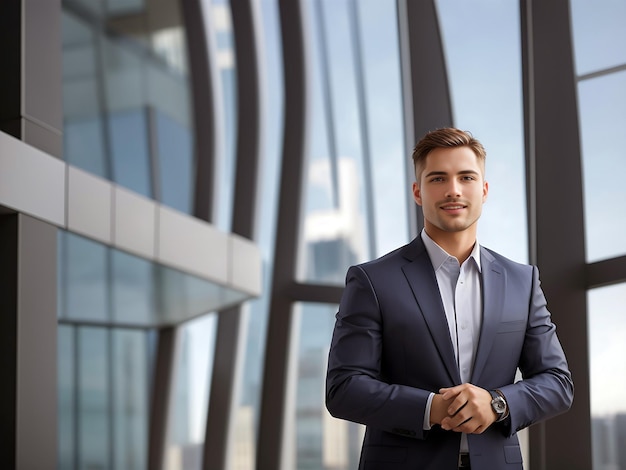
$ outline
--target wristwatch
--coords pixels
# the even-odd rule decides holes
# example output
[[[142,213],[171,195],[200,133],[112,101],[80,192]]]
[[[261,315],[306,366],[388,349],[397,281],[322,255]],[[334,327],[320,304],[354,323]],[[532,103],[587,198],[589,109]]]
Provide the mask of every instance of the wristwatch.
[[[507,405],[506,401],[501,393],[495,390],[489,390],[492,397],[491,405],[494,411],[498,417],[497,422],[502,420],[506,417]]]

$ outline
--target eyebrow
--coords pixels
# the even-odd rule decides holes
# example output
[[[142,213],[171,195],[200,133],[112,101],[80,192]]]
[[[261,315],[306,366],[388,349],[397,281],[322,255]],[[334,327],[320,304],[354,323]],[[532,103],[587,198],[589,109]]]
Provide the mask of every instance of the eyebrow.
[[[448,172],[442,171],[432,171],[423,176],[425,177],[438,176],[444,176],[448,175]],[[474,170],[462,170],[456,174],[465,175],[463,174],[479,175],[479,172],[478,172]]]

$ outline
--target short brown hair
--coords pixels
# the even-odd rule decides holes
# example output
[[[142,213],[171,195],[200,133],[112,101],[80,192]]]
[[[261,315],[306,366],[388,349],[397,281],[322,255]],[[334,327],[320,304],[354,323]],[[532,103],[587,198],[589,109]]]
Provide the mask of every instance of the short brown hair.
[[[427,133],[416,145],[413,151],[412,156],[417,180],[419,181],[420,175],[425,165],[426,158],[431,151],[438,148],[451,148],[465,146],[469,147],[476,155],[479,161],[484,165],[486,157],[486,152],[482,144],[476,139],[472,135],[469,131],[465,131],[454,128],[441,128]]]

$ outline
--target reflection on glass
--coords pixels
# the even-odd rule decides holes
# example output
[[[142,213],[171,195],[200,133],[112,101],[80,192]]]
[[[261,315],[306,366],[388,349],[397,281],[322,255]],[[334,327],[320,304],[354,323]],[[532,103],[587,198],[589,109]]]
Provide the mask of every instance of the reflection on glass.
[[[523,126],[519,4],[512,2],[495,2],[487,0],[460,3],[450,0],[438,0],[437,3],[449,80],[455,126],[472,132],[483,144],[487,151],[486,178],[489,183],[489,197],[484,207],[478,230],[479,242],[517,261],[524,262],[528,261],[528,242],[527,237]]]
[[[215,225],[222,230],[230,230],[231,226],[235,166],[236,168],[236,147],[235,143],[237,123],[237,71],[235,58],[234,37],[230,4],[230,0],[206,0],[205,19],[214,33],[215,49],[215,54],[211,59],[214,67],[219,75],[219,85],[221,89],[219,94],[223,128],[223,147],[218,154],[220,158],[217,168],[219,174],[217,192],[218,204],[214,206],[216,210]]]
[[[75,379],[75,357],[74,328],[59,324],[58,329],[57,354],[58,406],[58,470],[69,470],[75,468],[74,462],[75,448],[75,405],[76,398]]]
[[[145,2],[141,0],[118,0],[112,1],[79,0],[63,2],[63,86],[65,159],[68,163],[115,182],[142,195],[154,198],[186,213],[191,213],[193,146],[185,36],[178,2]]]
[[[623,340],[626,336],[626,317],[624,307],[626,303],[626,283],[595,289],[588,292],[588,317],[590,372],[590,386],[592,430],[593,470],[605,470],[626,468],[626,450],[623,445],[626,440],[626,404],[623,399],[623,392],[626,388],[626,344]]]
[[[311,0],[305,3],[309,13],[305,17],[312,23],[304,29],[311,32],[311,127],[310,147],[308,151],[304,185],[304,224],[302,246],[303,254],[299,268],[299,279],[329,283],[342,283],[348,266],[371,257],[368,247],[367,212],[373,210],[366,205],[363,160],[363,143],[368,136],[362,135],[358,112],[362,109],[357,92],[355,61],[355,49],[354,18],[347,2],[319,2]]]
[[[190,215],[193,211],[192,202],[193,174],[193,143],[190,129],[175,119],[161,112],[156,112],[157,143],[159,159],[161,201],[165,204]]]
[[[148,349],[148,332],[144,330],[131,330],[59,325],[58,332],[58,450],[58,468],[71,470],[75,468],[96,469],[114,468],[127,469],[141,469],[147,466],[148,409],[151,356],[154,352]]]
[[[102,328],[86,327],[79,329],[78,340],[79,357],[78,362],[78,424],[79,468],[110,468],[112,463],[110,436],[111,420],[111,404],[109,398],[109,382],[108,378],[109,356],[109,331]]]
[[[150,325],[155,311],[154,298],[154,291],[155,287],[154,274],[156,267],[148,261],[117,250],[111,250],[112,278],[112,314],[114,322],[121,324]]]
[[[149,327],[176,324],[212,310],[237,304],[249,298],[248,294],[143,259],[71,233],[59,230],[59,283],[58,288],[59,318],[67,322],[107,324],[120,326]]]
[[[297,305],[295,314],[300,316],[300,330],[298,334],[299,347],[298,355],[295,411],[288,410],[288,416],[294,416],[295,426],[294,468],[301,470],[307,469],[326,470],[350,470],[358,467],[360,451],[365,428],[361,425],[331,417],[325,407],[325,381],[329,348],[334,324],[334,316],[337,309],[336,305],[302,303]]]
[[[585,212],[586,257],[589,262],[626,254],[626,211],[616,210],[614,202],[623,199],[623,175],[626,170],[626,161],[624,157],[623,146],[615,137],[622,135],[626,126],[626,72],[621,72],[578,82],[579,109],[583,163],[583,173]]]
[[[121,185],[147,197],[152,197],[152,189],[150,175],[149,148],[148,150],[146,114],[142,109],[116,112],[109,115],[109,124],[113,179]]]
[[[64,123],[64,143],[65,161],[101,177],[108,177],[107,165],[105,160],[104,147],[105,138],[101,103],[99,99],[98,87],[96,47],[97,36],[87,23],[65,10],[62,16],[63,44],[63,97]]]
[[[576,71],[580,75],[626,64],[626,48],[615,46],[619,44],[626,44],[626,2],[616,1],[590,2],[586,0],[570,0],[571,7],[572,27],[575,57]]]
[[[408,242],[409,233],[407,215],[407,204],[411,199],[406,177],[407,162],[411,159],[404,149],[403,120],[403,107],[401,91],[399,44],[397,25],[397,2],[393,0],[361,0],[356,2],[359,22],[359,27],[361,32],[365,88],[365,104],[368,125],[367,134],[363,139],[368,139],[371,157],[373,192],[376,250],[371,256],[382,255]]]
[[[178,351],[174,370],[173,387],[168,424],[164,466],[164,470],[176,470],[181,469],[192,470],[201,468],[212,369],[217,318],[216,314],[208,314],[183,324],[178,333]]]
[[[115,448],[113,468],[122,469],[147,469],[147,462],[148,422],[149,422],[147,334],[140,330],[125,330],[117,329],[112,331],[113,391],[112,409],[114,449]]]
[[[59,236],[62,240],[65,257],[59,260],[59,268],[63,284],[59,294],[63,296],[61,317],[77,317],[87,321],[108,321],[110,316],[109,289],[106,282],[109,266],[107,246],[67,232],[59,231]]]

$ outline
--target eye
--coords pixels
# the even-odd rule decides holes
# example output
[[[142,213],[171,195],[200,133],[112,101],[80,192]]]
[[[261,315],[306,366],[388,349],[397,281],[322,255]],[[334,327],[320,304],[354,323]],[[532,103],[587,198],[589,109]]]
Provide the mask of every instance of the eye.
[[[443,177],[439,176],[437,176],[432,178],[431,177],[430,182],[439,182],[443,181]]]
[[[474,181],[476,180],[476,176],[466,175],[461,178],[464,181]]]

